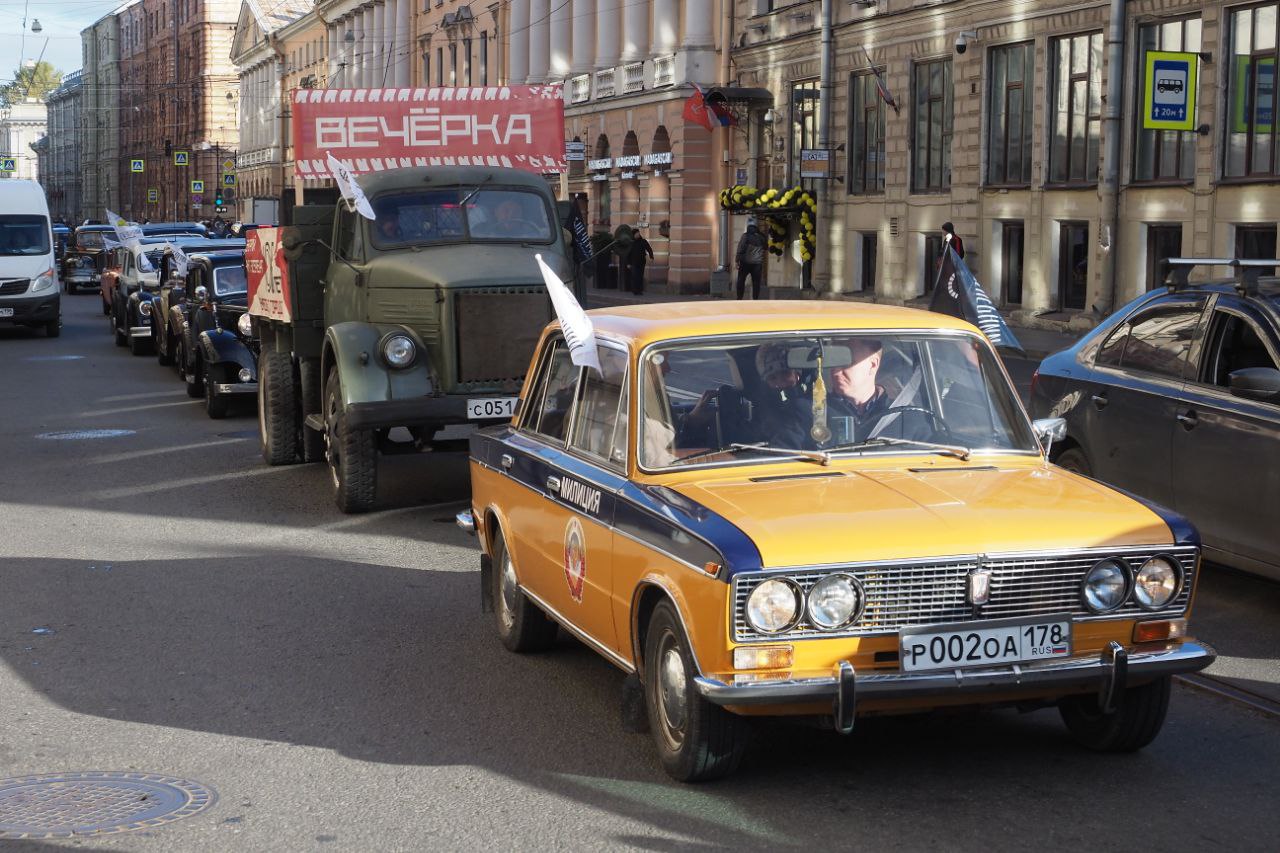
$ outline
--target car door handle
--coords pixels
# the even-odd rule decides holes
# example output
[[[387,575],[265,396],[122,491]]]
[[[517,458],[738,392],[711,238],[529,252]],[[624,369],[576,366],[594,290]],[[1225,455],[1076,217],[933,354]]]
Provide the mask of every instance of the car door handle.
[[[552,494],[558,495],[561,487],[561,479],[556,476],[552,475],[547,477],[545,483],[547,491]]]
[[[1188,410],[1176,414],[1176,418],[1184,428],[1189,431],[1197,426],[1198,422],[1198,418],[1194,410]]]
[[[514,459],[512,455],[508,454],[502,454],[500,458],[500,464],[505,469],[510,469],[514,463]]]
[[[1105,393],[1091,395],[1091,399],[1097,409],[1102,410],[1108,403],[1107,395]]]

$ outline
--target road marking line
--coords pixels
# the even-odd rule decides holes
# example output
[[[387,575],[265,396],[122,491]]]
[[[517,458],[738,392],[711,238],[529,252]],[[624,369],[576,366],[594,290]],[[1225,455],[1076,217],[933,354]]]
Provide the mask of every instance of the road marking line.
[[[145,485],[100,491],[91,495],[92,498],[103,500],[113,500],[207,484],[228,481],[274,473],[285,472],[298,469],[293,466],[279,466],[258,468],[251,470],[202,476]]]
[[[160,397],[177,396],[185,393],[180,390],[170,390],[161,392],[152,392],[122,395],[100,398],[94,402],[100,403],[123,402],[141,399],[147,399],[155,397]]]
[[[456,507],[463,508],[467,505],[464,499],[437,503],[402,507],[380,511],[347,518],[314,527],[316,531],[330,532],[360,526],[379,519],[388,518],[416,511],[438,509],[449,507]]]
[[[89,460],[91,464],[113,463],[127,461],[154,455],[192,450],[198,450],[213,446],[243,442],[249,440],[246,438],[230,438],[172,447],[160,447],[134,451],[130,451],[106,455]]]
[[[159,403],[146,405],[102,410],[81,413],[79,417],[94,417],[172,407],[188,407],[202,404],[197,400],[185,399],[178,402]]]
[[[1200,674],[1174,676],[1181,682],[1194,689],[1232,701],[1268,716],[1280,719],[1280,703],[1265,697],[1237,687],[1214,677]]]

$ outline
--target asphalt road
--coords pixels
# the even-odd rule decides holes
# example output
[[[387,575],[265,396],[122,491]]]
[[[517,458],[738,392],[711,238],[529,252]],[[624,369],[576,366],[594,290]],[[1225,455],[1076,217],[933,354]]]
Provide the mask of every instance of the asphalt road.
[[[395,458],[383,463],[382,512],[347,518],[333,510],[325,471],[316,465],[269,469],[260,462],[252,413],[212,422],[167,369],[114,347],[94,296],[65,297],[63,338],[0,330],[0,760],[0,776],[96,770],[142,771],[193,779],[217,789],[219,801],[207,812],[154,830],[47,844],[106,850],[706,849],[1193,849],[1272,850],[1279,832],[1280,721],[1218,697],[1178,686],[1164,733],[1136,756],[1097,756],[1074,747],[1055,713],[999,711],[863,721],[850,738],[788,724],[763,724],[738,776],[695,788],[669,782],[647,736],[623,733],[618,714],[621,674],[570,639],[549,654],[521,657],[503,651],[478,603],[476,547],[451,524],[467,488],[461,456]],[[1280,604],[1246,585],[1225,595],[1236,631],[1275,621]],[[39,434],[84,429],[133,431],[110,439],[49,440]],[[0,842],[4,849],[47,849],[31,842]]]

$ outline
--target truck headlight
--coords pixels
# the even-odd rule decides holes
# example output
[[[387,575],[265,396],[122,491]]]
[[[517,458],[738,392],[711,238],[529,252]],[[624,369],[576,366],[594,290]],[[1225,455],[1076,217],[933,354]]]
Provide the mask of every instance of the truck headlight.
[[[1134,595],[1139,605],[1146,609],[1158,609],[1165,606],[1175,597],[1181,585],[1181,570],[1174,561],[1165,556],[1155,556],[1143,563],[1135,577]]]
[[[1082,583],[1082,597],[1087,607],[1095,613],[1103,613],[1111,611],[1120,606],[1128,598],[1129,584],[1129,568],[1118,559],[1107,559],[1099,562],[1089,569]]]
[[[773,578],[766,580],[755,588],[748,597],[746,608],[746,618],[754,629],[762,633],[775,634],[786,630],[795,624],[800,615],[802,594],[798,586],[790,580]]]
[[[808,593],[806,610],[809,619],[816,627],[826,630],[837,629],[852,621],[858,614],[861,607],[862,597],[857,581],[849,575],[839,573],[826,576],[817,582]]]
[[[237,321],[237,329],[242,336],[247,337],[252,337],[252,327],[251,318],[248,313],[243,313]]]
[[[55,270],[51,269],[46,271],[34,279],[31,288],[32,293],[41,292],[56,287],[56,274]]]
[[[416,356],[416,348],[411,338],[405,335],[396,334],[386,338],[382,345],[382,353],[385,360],[390,367],[400,369],[409,367],[413,362]]]
[[[139,314],[144,317],[149,317],[152,313],[152,302],[143,300],[139,302]]]

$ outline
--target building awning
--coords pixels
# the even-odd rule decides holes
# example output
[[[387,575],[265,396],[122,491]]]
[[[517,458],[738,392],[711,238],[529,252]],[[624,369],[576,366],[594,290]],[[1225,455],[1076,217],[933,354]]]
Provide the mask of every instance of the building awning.
[[[705,100],[709,102],[720,101],[732,103],[746,103],[750,105],[772,105],[774,98],[770,90],[762,88],[728,86],[710,87],[705,94]]]

